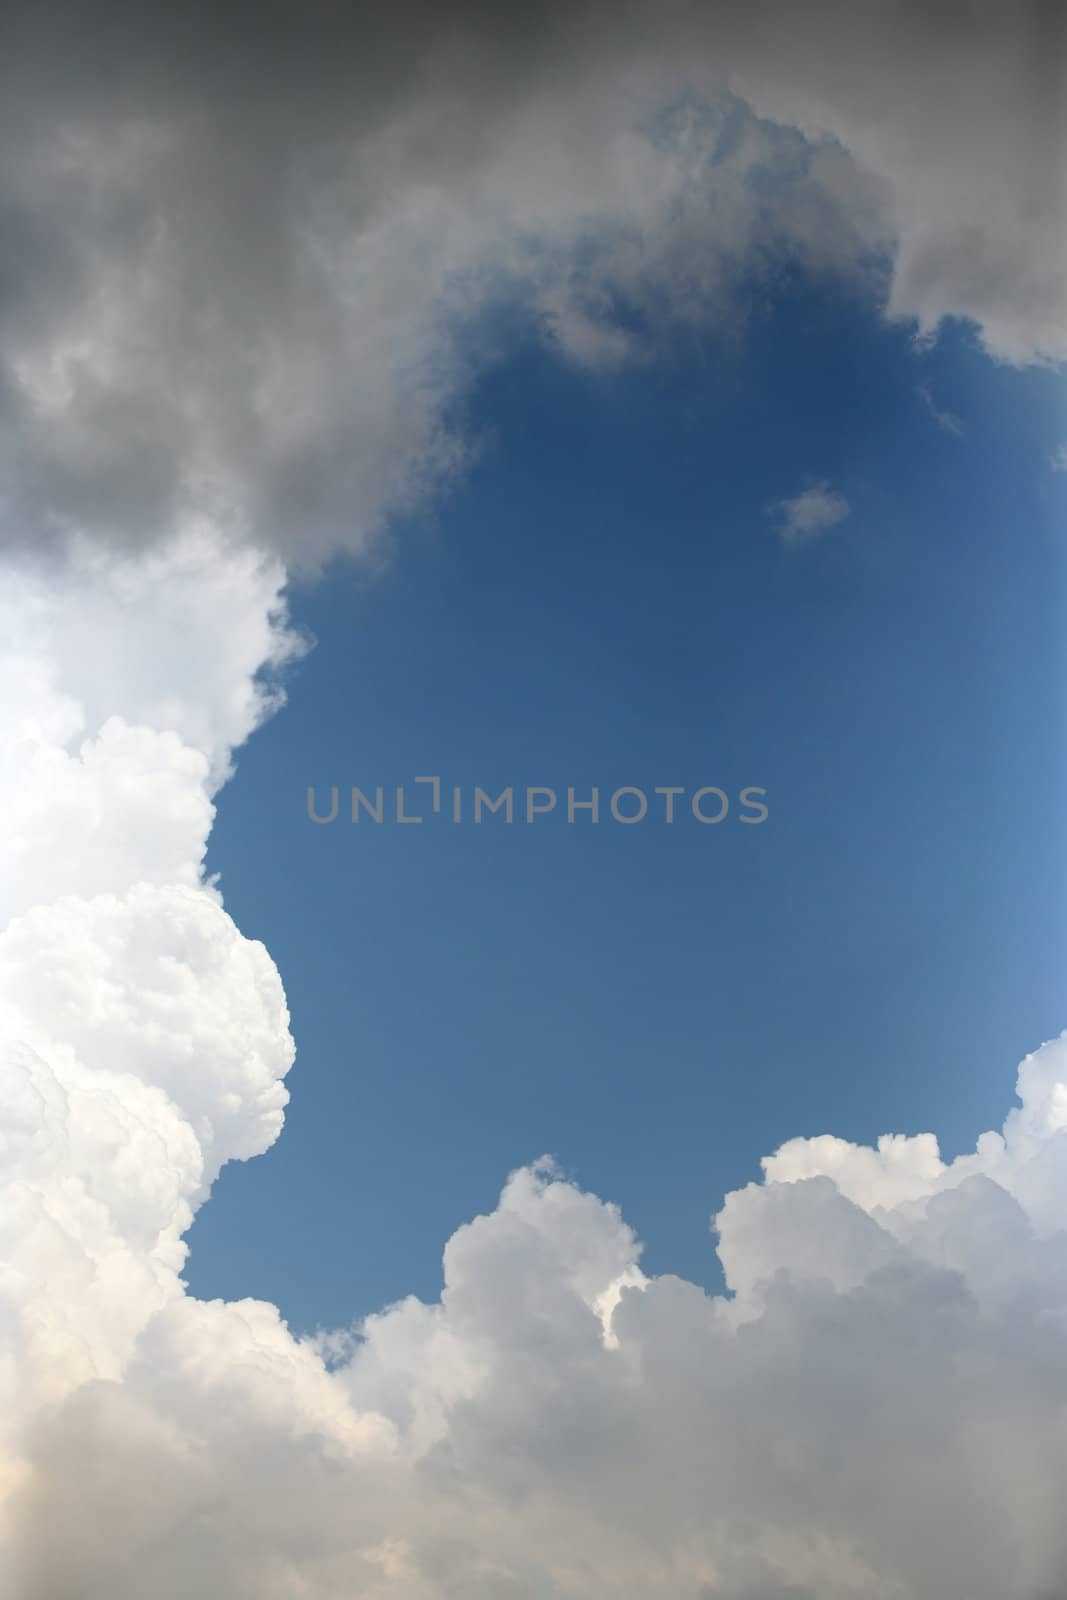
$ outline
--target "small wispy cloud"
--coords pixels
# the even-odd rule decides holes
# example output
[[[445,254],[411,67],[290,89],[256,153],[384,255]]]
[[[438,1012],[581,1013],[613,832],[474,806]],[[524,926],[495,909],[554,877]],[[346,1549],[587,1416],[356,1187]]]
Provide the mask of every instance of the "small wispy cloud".
[[[1052,470],[1056,472],[1060,472],[1067,471],[1067,443],[1063,443],[1049,455],[1049,463]]]
[[[786,544],[794,545],[811,541],[846,519],[850,512],[848,500],[826,480],[821,480],[792,497],[772,503],[768,510],[777,518],[779,535]]]
[[[957,437],[962,437],[965,431],[964,423],[958,415],[940,408],[935,401],[928,385],[918,385],[917,393],[924,406],[939,428]]]

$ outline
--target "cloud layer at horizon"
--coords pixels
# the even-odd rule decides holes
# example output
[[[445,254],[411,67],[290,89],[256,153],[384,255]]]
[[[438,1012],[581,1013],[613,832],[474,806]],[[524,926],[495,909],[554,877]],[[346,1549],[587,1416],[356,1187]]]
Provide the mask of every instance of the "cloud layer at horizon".
[[[785,261],[863,284],[926,336],[948,315],[971,318],[992,357],[1016,363],[1067,356],[1063,183],[1055,157],[1063,55],[1049,8],[821,5],[546,7],[538,13],[400,7],[372,40],[331,7],[269,21],[103,6],[93,27],[50,7],[18,10],[3,71],[0,189],[12,252],[0,302],[0,462],[4,470],[0,786],[9,823],[2,846],[0,1249],[0,1578],[12,1600],[173,1600],[203,1591],[243,1600],[517,1600],[521,1598],[723,1600],[1051,1600],[1067,1570],[1058,1488],[1067,1467],[1066,1041],[1045,1045],[1020,1068],[1020,1107],[969,1156],[945,1165],[931,1134],[860,1148],[830,1137],[786,1143],[716,1219],[729,1297],[641,1273],[639,1244],[617,1210],[540,1163],[512,1174],[496,1208],[448,1241],[441,1303],[401,1302],[359,1328],[296,1341],[271,1305],[198,1301],[183,1289],[184,1235],[223,1163],[261,1154],[280,1133],[293,1048],[281,981],[267,952],[236,929],[202,867],[215,798],[236,750],[281,700],[277,674],[301,652],[285,614],[286,567],[371,551],[392,514],[463,467],[462,396],[502,345],[495,310],[536,326],[564,358],[599,368],[660,357],[687,328],[725,337]]]

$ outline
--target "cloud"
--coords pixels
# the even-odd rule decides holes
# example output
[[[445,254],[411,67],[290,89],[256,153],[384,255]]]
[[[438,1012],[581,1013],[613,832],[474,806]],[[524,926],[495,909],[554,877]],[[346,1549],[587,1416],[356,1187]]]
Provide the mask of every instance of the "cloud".
[[[928,385],[923,384],[918,387],[916,391],[924,407],[940,429],[961,438],[965,430],[962,420],[952,412],[940,409],[934,400]]]
[[[0,862],[0,1039],[4,1047],[5,1190],[12,1201],[4,1257],[19,1287],[19,1312],[36,1330],[22,1375],[23,1397],[114,1370],[150,1302],[171,1286],[185,1253],[180,1239],[222,1162],[266,1149],[279,1130],[292,1049],[280,980],[262,946],[241,938],[203,874],[203,856],[214,812],[211,796],[229,769],[230,754],[280,698],[264,677],[294,654],[276,565],[203,536],[133,557],[78,550],[62,575],[6,574],[5,650],[0,660],[0,784],[6,823]]]
[[[1067,443],[1060,445],[1051,455],[1049,459],[1050,465],[1053,471],[1067,471]]]
[[[281,566],[249,549],[228,550],[219,538],[202,529],[139,555],[108,553],[81,543],[74,548],[62,572],[7,571],[0,607],[0,787],[6,834],[0,865],[0,918],[62,895],[123,891],[137,882],[197,884],[214,812],[212,796],[229,773],[230,754],[282,700],[281,674],[301,653],[305,644],[287,625]]]
[[[480,1596],[551,1594],[620,1597],[943,1595],[980,1600],[1058,1592],[1066,1556],[1056,1490],[1064,1465],[1062,1319],[1067,1308],[1067,1254],[1052,1211],[1062,1200],[1062,1135],[1053,1119],[1031,1144],[1011,1130],[962,1162],[942,1165],[929,1138],[886,1150],[795,1144],[769,1163],[765,1181],[728,1198],[717,1227],[734,1298],[712,1297],[683,1280],[642,1276],[637,1241],[616,1210],[542,1166],[513,1174],[495,1210],[458,1231],[446,1248],[444,1296],[432,1306],[409,1299],[373,1318],[323,1361],[320,1341],[294,1341],[269,1305],[200,1303],[176,1293],[143,1296],[143,1326],[120,1377],[103,1372],[37,1414],[25,1437],[25,1475],[12,1503],[20,1596],[177,1597],[210,1583],[230,1596]],[[1067,1052],[1060,1042],[1031,1059],[1028,1076],[1064,1087]],[[601,1307],[614,1299],[609,1340]],[[884,1184],[907,1191],[885,1204]]]
[[[784,543],[794,545],[810,542],[846,519],[850,511],[848,500],[824,479],[801,491],[793,497],[772,503],[770,510],[778,519],[778,531]]]
[[[357,15],[328,3],[271,13],[107,3],[86,14],[63,0],[16,7],[0,77],[9,137],[0,156],[0,195],[9,247],[0,301],[0,535],[8,544],[61,545],[73,527],[130,547],[168,538],[198,517],[313,568],[335,551],[367,553],[398,513],[449,483],[471,457],[463,408],[479,375],[515,337],[536,330],[572,360],[598,367],[664,353],[696,326],[735,338],[751,299],[763,303],[785,264],[855,279],[871,300],[931,338],[945,318],[968,318],[996,360],[1057,362],[1067,356],[1066,217],[1061,183],[1062,19],[1046,6],[970,4],[934,15],[919,3],[720,6],[377,7]]]

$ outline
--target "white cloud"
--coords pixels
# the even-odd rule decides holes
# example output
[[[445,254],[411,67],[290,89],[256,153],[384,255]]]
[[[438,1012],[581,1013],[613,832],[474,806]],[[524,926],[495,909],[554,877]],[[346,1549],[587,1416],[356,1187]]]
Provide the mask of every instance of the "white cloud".
[[[1050,457],[1050,465],[1053,471],[1067,471],[1067,443],[1063,443],[1055,450]]]
[[[940,429],[960,438],[965,431],[962,419],[952,412],[939,408],[934,399],[928,385],[923,384],[918,387],[917,393],[924,407]]]
[[[304,646],[286,625],[281,568],[246,549],[229,551],[204,532],[133,557],[75,547],[62,575],[10,569],[5,575],[0,615],[0,797],[5,821],[5,842],[0,858],[0,918],[65,895],[124,891],[137,882],[197,884],[214,812],[211,796],[228,773],[230,753],[282,699],[277,674]]]
[[[847,499],[824,480],[814,483],[791,498],[772,503],[770,509],[777,519],[779,535],[786,544],[795,545],[810,542],[845,520],[851,511]]]
[[[816,1150],[794,1145],[779,1174],[728,1199],[717,1225],[735,1299],[714,1298],[680,1279],[641,1276],[636,1241],[616,1211],[543,1168],[515,1173],[496,1208],[449,1241],[441,1303],[404,1302],[370,1321],[341,1364],[324,1365],[314,1342],[294,1342],[269,1305],[200,1303],[173,1293],[152,1305],[122,1375],[73,1386],[64,1403],[37,1416],[25,1437],[30,1476],[14,1498],[21,1595],[178,1598],[209,1581],[227,1595],[408,1597],[551,1594],[606,1597],[868,1596],[997,1600],[1057,1592],[1066,1555],[1057,1495],[1064,1468],[1062,1324],[1067,1311],[1067,1248],[1062,1234],[1030,1208],[1039,1191],[1050,1204],[1064,1164],[1058,1136],[1038,1110],[1039,1142],[986,1140],[987,1155],[943,1166],[926,1142],[907,1157],[840,1146],[830,1164],[909,1169],[908,1201],[849,1198]],[[1067,1051],[1061,1042],[1032,1059],[1030,1076],[1064,1084]],[[615,1299],[609,1340],[597,1308]]]

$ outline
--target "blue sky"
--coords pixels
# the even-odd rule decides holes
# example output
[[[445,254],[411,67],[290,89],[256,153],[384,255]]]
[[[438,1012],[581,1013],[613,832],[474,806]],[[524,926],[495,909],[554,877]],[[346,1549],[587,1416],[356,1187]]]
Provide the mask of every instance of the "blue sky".
[[[1062,899],[1064,547],[1056,524],[1067,480],[1047,464],[1063,430],[1054,379],[992,364],[961,325],[924,352],[860,301],[798,285],[747,329],[743,352],[696,344],[653,369],[590,378],[531,341],[481,383],[470,420],[488,436],[481,459],[444,505],[400,530],[389,567],[373,580],[345,571],[294,594],[294,616],[317,643],[289,681],[289,710],[254,737],[223,796],[208,860],[242,929],[265,942],[284,972],[298,1050],[286,1136],[260,1161],[227,1167],[191,1236],[193,1290],[273,1299],[296,1328],[341,1324],[407,1292],[437,1293],[441,1242],[465,1218],[490,1207],[508,1170],[546,1151],[597,1192],[613,1196],[645,1241],[649,1268],[719,1282],[707,1217],[784,1137],[830,1131],[855,1140],[932,1128],[951,1155],[1000,1119],[1013,1063],[1061,1026],[1066,925]],[[766,786],[771,815],[763,827],[520,825],[316,828],[305,818],[306,785],[395,785],[429,772],[462,787],[703,784]],[[802,546],[785,547],[767,507],[819,479],[847,496],[849,519]],[[920,386],[963,430],[937,424]]]

